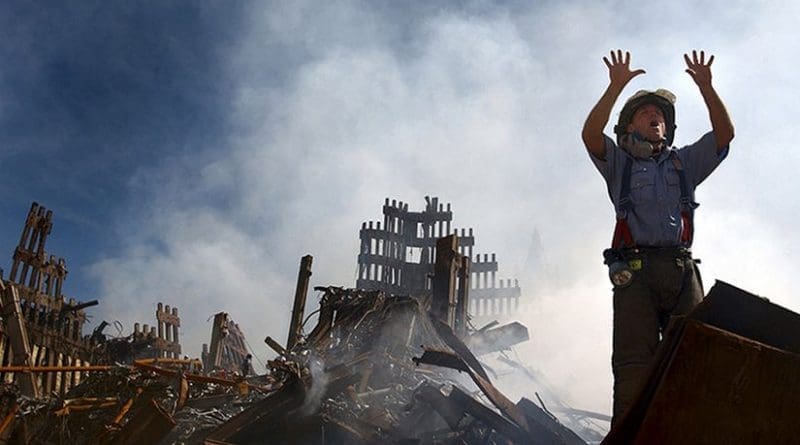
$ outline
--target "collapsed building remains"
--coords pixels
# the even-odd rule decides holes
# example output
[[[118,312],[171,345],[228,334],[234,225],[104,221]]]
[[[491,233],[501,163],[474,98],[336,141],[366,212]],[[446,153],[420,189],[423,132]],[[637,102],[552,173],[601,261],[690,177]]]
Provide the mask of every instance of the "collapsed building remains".
[[[231,319],[228,313],[221,312],[214,315],[211,336],[211,343],[202,345],[201,359],[203,364],[203,368],[208,371],[217,370],[221,370],[227,373],[233,373],[241,371],[241,365],[248,354],[245,337],[238,324]]]
[[[34,202],[27,215],[19,242],[14,251],[9,278],[0,280],[3,323],[0,332],[0,359],[4,370],[19,367],[50,367],[51,371],[44,373],[0,372],[0,381],[18,384],[23,395],[34,397],[55,393],[63,395],[80,382],[90,366],[116,362],[129,363],[138,358],[172,357],[177,358],[180,354],[178,310],[159,303],[156,312],[156,326],[135,324],[134,332],[127,337],[108,339],[102,332],[110,323],[103,321],[89,336],[82,333],[87,320],[85,309],[98,304],[98,300],[80,302],[63,294],[63,285],[68,273],[66,259],[47,253],[46,243],[53,226],[53,212]]]
[[[177,358],[180,353],[178,309],[158,303],[155,326],[136,324],[132,335],[111,339],[102,333],[109,323],[103,321],[91,335],[83,336],[84,309],[91,305],[70,301],[62,312],[52,312],[64,299],[61,288],[66,271],[64,259],[44,263],[44,242],[52,226],[52,214],[33,204],[13,267],[11,280],[3,282],[3,335],[9,351],[4,371],[17,383],[0,389],[0,443],[195,443],[218,444],[259,443],[373,443],[378,440],[420,443],[529,443],[532,437],[548,438],[546,443],[584,443],[545,411],[530,402],[512,403],[490,383],[489,377],[466,343],[486,353],[527,339],[527,329],[518,324],[472,330],[468,322],[470,263],[454,235],[436,240],[429,292],[422,295],[391,295],[378,290],[359,290],[330,287],[317,289],[323,291],[315,328],[306,332],[305,308],[312,260],[310,256],[302,258],[289,333],[285,347],[269,337],[266,341],[280,355],[269,363],[268,373],[263,376],[223,378],[200,373],[200,361]],[[226,312],[215,315],[210,348],[204,348],[205,370],[237,368],[247,351],[245,337]],[[65,337],[81,346],[74,349],[82,374],[72,364]],[[64,387],[52,393],[43,383],[52,377]],[[40,351],[55,352],[57,366],[50,366],[46,360]],[[51,329],[40,336],[52,342],[49,346],[40,342],[37,329]]]
[[[383,221],[369,221],[363,223],[360,232],[360,252],[358,258],[358,279],[356,285],[358,289],[380,290],[387,294],[404,295],[429,295],[432,290],[431,278],[433,271],[437,239],[453,234],[458,238],[459,254],[470,259],[470,292],[472,303],[467,309],[474,317],[495,317],[514,313],[518,310],[521,294],[518,280],[497,279],[498,264],[495,254],[477,254],[473,252],[475,240],[472,228],[459,230],[451,227],[453,216],[450,203],[440,204],[437,197],[426,197],[426,208],[420,212],[409,211],[409,204],[386,198],[383,208]]]
[[[316,325],[308,331],[290,327],[289,347],[283,347],[269,337],[266,342],[280,355],[269,362],[272,392],[210,433],[204,442],[208,444],[302,443],[307,444],[363,444],[380,442],[432,444],[481,443],[521,443],[580,444],[585,443],[543,409],[526,399],[515,405],[493,386],[487,373],[462,339],[482,336],[486,333],[471,331],[466,326],[467,287],[466,258],[458,254],[457,238],[453,235],[438,240],[431,295],[421,297],[385,294],[382,290],[362,290],[327,287],[315,288],[322,292]],[[292,319],[303,319],[305,297],[312,259],[307,255],[301,265]]]
[[[136,327],[130,336],[108,337],[103,332],[105,321],[84,337],[85,310],[97,302],[82,303],[64,297],[61,290],[66,271],[65,260],[47,256],[43,245],[52,227],[52,214],[34,203],[29,214],[9,279],[0,281],[2,304],[0,411],[0,444],[202,444],[206,445],[283,444],[521,444],[576,445],[587,443],[557,418],[536,393],[538,404],[524,398],[514,403],[491,382],[497,375],[480,361],[483,355],[507,348],[528,338],[527,328],[518,323],[474,329],[469,323],[472,271],[469,251],[458,244],[461,238],[453,233],[436,239],[428,253],[433,256],[425,293],[391,294],[379,289],[314,288],[322,293],[314,326],[307,329],[306,300],[310,283],[312,256],[302,257],[287,340],[284,346],[268,336],[265,341],[278,355],[268,362],[266,375],[216,374],[217,369],[237,371],[248,349],[243,333],[226,312],[215,314],[210,347],[204,348],[204,361],[176,357],[180,354],[178,309],[158,303],[155,326]],[[719,281],[704,302],[686,317],[672,322],[658,351],[650,376],[633,407],[604,439],[603,444],[686,443],[791,443],[800,433],[792,408],[800,401],[800,388],[797,384],[800,316]],[[597,415],[561,405],[553,408],[568,419]],[[501,356],[501,360],[530,374],[531,383],[539,380],[524,366]]]

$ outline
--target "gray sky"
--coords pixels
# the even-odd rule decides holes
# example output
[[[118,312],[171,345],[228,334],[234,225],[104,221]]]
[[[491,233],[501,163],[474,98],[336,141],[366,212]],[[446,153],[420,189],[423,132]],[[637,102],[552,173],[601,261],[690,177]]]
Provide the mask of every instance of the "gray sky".
[[[354,285],[360,222],[379,219],[384,198],[399,199],[420,210],[427,194],[452,203],[456,227],[474,227],[479,253],[497,252],[502,276],[521,278],[530,297],[521,316],[533,338],[522,353],[577,407],[610,412],[611,294],[601,256],[612,235],[613,213],[602,178],[593,168],[579,138],[583,120],[609,81],[602,58],[613,47],[631,50],[633,67],[648,70],[629,84],[625,96],[641,88],[668,88],[678,95],[676,145],[691,143],[711,128],[703,102],[684,66],[682,54],[695,48],[715,54],[714,82],[738,129],[728,159],[699,187],[695,247],[707,289],[720,278],[798,312],[795,275],[800,239],[791,224],[798,213],[796,166],[799,156],[781,122],[791,113],[800,81],[793,73],[798,47],[793,20],[800,12],[795,2],[671,2],[646,7],[618,2],[449,2],[400,6],[394,2],[320,1],[240,3],[234,8],[211,6],[145,8],[96,4],[58,13],[13,6],[0,15],[6,29],[0,71],[0,122],[5,134],[0,162],[13,170],[10,179],[42,178],[33,190],[8,181],[0,189],[12,198],[3,205],[4,250],[11,251],[30,200],[38,200],[58,215],[51,244],[72,262],[67,291],[84,300],[100,298],[95,320],[151,321],[157,300],[181,308],[183,345],[193,355],[210,336],[210,316],[223,309],[239,322],[257,355],[268,356],[263,337],[284,338],[300,256],[314,254],[313,285]],[[546,264],[531,271],[524,268],[534,230],[539,232]]]

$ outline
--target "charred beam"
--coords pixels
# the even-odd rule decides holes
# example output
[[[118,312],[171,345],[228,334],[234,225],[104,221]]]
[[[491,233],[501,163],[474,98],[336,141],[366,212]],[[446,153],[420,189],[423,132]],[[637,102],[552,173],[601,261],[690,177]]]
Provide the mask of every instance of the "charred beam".
[[[304,313],[310,278],[312,274],[311,269],[313,258],[311,255],[306,255],[301,259],[301,263],[298,275],[297,285],[294,298],[294,303],[286,348],[287,350],[291,350],[296,344],[301,334]]]
[[[458,253],[458,238],[454,234],[438,239],[436,246],[436,257],[432,287],[433,298],[430,309],[433,316],[441,320],[449,326],[454,327],[455,321],[456,299],[456,275],[461,257]]]
[[[463,255],[458,273],[458,279],[459,281],[457,301],[455,311],[455,319],[454,330],[457,336],[464,338],[467,332],[468,313],[469,307],[470,273],[470,258]]]

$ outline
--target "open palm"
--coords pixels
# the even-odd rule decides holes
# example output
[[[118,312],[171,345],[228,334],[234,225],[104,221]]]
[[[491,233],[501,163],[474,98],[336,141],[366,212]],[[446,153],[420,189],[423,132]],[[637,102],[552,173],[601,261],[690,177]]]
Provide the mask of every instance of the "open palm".
[[[711,55],[706,63],[705,59],[705,55],[704,51],[700,51],[699,59],[696,50],[692,50],[692,58],[690,59],[688,54],[684,54],[684,58],[687,65],[686,71],[698,86],[706,86],[711,84],[712,75],[710,68],[715,57]]]
[[[630,53],[625,51],[624,58],[621,50],[613,51],[610,52],[611,59],[609,61],[608,57],[603,57],[603,60],[609,70],[609,75],[611,83],[622,87],[626,85],[633,78],[638,75],[645,73],[645,70],[641,69],[633,70],[630,69]]]

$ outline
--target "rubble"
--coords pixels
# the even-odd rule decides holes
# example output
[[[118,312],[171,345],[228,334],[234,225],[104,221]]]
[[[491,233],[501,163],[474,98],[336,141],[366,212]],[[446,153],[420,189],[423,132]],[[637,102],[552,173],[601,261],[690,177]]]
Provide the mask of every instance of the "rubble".
[[[485,372],[475,358],[447,325],[429,315],[423,302],[411,297],[386,295],[382,292],[327,287],[316,289],[323,292],[317,324],[306,337],[284,355],[270,362],[271,373],[279,382],[280,388],[210,434],[208,443],[260,444],[266,436],[276,443],[373,443],[378,441],[426,443],[462,443],[465,438],[482,443],[532,443],[536,440],[529,434],[527,417],[492,387]],[[501,401],[500,413],[471,396],[474,386],[464,374],[447,369],[426,366],[432,354],[457,360],[461,365],[452,367],[469,374],[493,401]],[[455,350],[464,351],[470,357],[463,361]],[[477,369],[471,369],[466,362],[472,363]]]
[[[0,443],[29,444],[107,444],[116,443],[209,444],[300,443],[318,444],[399,443],[430,444],[580,444],[585,443],[543,407],[524,399],[515,404],[494,386],[477,355],[502,350],[529,338],[527,328],[516,322],[498,327],[496,322],[477,330],[470,324],[472,279],[488,281],[479,274],[490,272],[494,288],[495,258],[475,269],[470,257],[473,240],[453,235],[436,238],[433,231],[419,240],[435,254],[423,269],[432,272],[426,291],[413,294],[389,293],[380,288],[352,289],[331,286],[314,288],[321,293],[314,326],[306,326],[312,317],[305,315],[312,256],[302,258],[286,344],[267,336],[265,342],[279,355],[268,362],[265,375],[251,376],[240,366],[250,346],[228,313],[215,314],[209,347],[204,347],[202,360],[181,358],[178,309],[158,302],[155,326],[135,324],[133,332],[124,336],[117,321],[118,336],[105,335],[106,320],[85,337],[82,332],[86,309],[96,303],[67,299],[60,293],[67,266],[64,260],[47,259],[43,244],[52,227],[52,213],[34,203],[30,211],[9,280],[1,280],[3,322],[0,376],[15,383],[0,387]],[[433,213],[432,219],[443,228],[445,214]],[[518,286],[509,295],[518,298]]]
[[[524,398],[514,403],[491,382],[498,375],[478,359],[529,339],[528,328],[517,322],[501,325],[495,320],[476,330],[470,315],[481,310],[470,294],[474,291],[496,309],[503,298],[517,305],[519,287],[494,287],[495,260],[472,261],[473,235],[448,234],[451,214],[433,199],[423,213],[407,212],[407,205],[386,202],[384,229],[362,226],[358,289],[330,286],[314,288],[321,293],[318,309],[306,316],[306,300],[310,283],[312,256],[302,257],[286,344],[267,336],[265,343],[277,353],[264,375],[251,376],[241,365],[250,348],[242,332],[226,311],[215,314],[210,347],[204,346],[202,360],[181,358],[178,309],[158,302],[155,326],[135,324],[132,334],[124,335],[117,321],[118,336],[105,335],[106,320],[84,337],[85,310],[99,302],[79,302],[62,294],[67,262],[45,252],[45,242],[52,228],[52,213],[34,203],[29,211],[8,280],[0,278],[0,444],[206,444],[210,445],[283,444],[532,444],[575,445],[587,443],[572,430],[601,443],[791,443],[800,433],[793,409],[800,397],[796,376],[800,366],[800,315],[720,281],[688,316],[672,321],[636,402],[603,440],[585,419],[611,420],[603,414],[576,409],[559,402],[548,408],[536,392],[537,403]],[[536,387],[548,390],[536,373],[502,353],[496,359],[527,378]],[[396,253],[407,248],[422,248],[427,261],[411,265]],[[416,286],[416,292],[398,292],[405,286]],[[313,328],[305,326],[315,316]],[[409,277],[414,270],[424,275]]]

